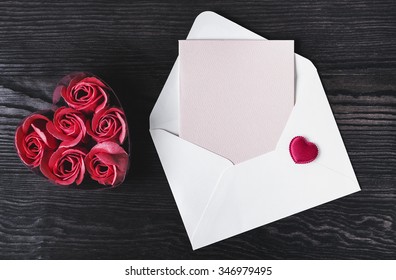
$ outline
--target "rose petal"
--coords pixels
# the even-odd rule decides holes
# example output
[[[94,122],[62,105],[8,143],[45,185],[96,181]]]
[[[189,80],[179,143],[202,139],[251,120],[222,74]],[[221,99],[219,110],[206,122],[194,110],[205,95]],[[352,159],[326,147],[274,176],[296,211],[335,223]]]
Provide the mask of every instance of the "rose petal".
[[[32,123],[31,125],[34,130],[44,142],[47,146],[55,147],[54,142],[53,143],[50,139],[53,139],[50,137],[47,137],[47,135]],[[49,139],[47,138],[51,138]],[[51,142],[50,144],[50,140]]]
[[[99,122],[103,115],[104,112],[105,114],[105,110],[101,110],[97,112],[96,112],[93,117],[92,120],[92,127],[98,127]]]
[[[117,174],[117,170],[116,166],[113,166],[113,171],[114,173],[113,180],[111,184],[111,185],[115,185],[117,181],[118,177]]]
[[[101,161],[107,165],[114,165],[121,170],[119,171],[125,171],[128,160],[128,155],[126,154],[116,154],[100,153],[100,152],[95,155],[101,160]]]
[[[73,88],[76,84],[82,81],[86,76],[86,74],[84,73],[79,73],[73,77],[70,81],[68,86],[68,90],[69,89]]]
[[[63,106],[59,108],[58,108],[55,113],[54,116],[57,116],[55,117],[60,118],[65,115],[70,114],[74,114],[74,113],[78,114],[80,112],[76,110],[75,109]]]
[[[93,136],[94,134],[91,128],[91,124],[89,120],[88,119],[85,123],[86,130],[88,135]]]
[[[62,92],[65,91],[66,91],[66,87],[63,85],[58,85],[55,89],[53,93],[53,97],[52,95],[53,100],[53,104],[54,104],[58,103],[62,95]]]
[[[80,133],[77,137],[73,139],[73,138],[70,140],[66,140],[60,143],[62,144],[58,145],[60,146],[58,147],[67,148],[75,146],[81,142],[82,138],[82,133]]]
[[[83,160],[80,164],[80,170],[79,175],[76,180],[76,184],[79,185],[81,184],[84,178],[85,172],[85,164]]]
[[[31,160],[26,157],[26,151],[24,148],[23,142],[24,140],[24,136],[22,127],[18,127],[16,131],[15,138],[15,145],[19,156],[23,162],[27,165],[31,165]]]
[[[33,114],[29,116],[23,121],[22,128],[24,133],[27,133],[29,129],[30,128],[32,123],[36,121],[42,120],[44,124],[50,121],[48,118],[40,114]]]
[[[121,123],[121,132],[119,137],[119,141],[121,145],[124,141],[126,137],[126,132],[127,126],[126,128],[126,123],[123,117],[120,113],[116,112],[116,114],[119,119]]]
[[[95,110],[95,113],[100,111],[101,110],[105,108],[108,102],[108,97],[107,93],[103,88],[99,88],[99,89],[101,92],[103,96],[104,100],[101,104],[99,104]]]
[[[116,143],[112,142],[103,142],[94,146],[91,150],[92,151],[96,152],[100,151],[104,151],[109,153],[112,154],[125,154],[127,155],[125,151],[121,146]]]
[[[58,178],[55,180],[55,184],[56,182],[57,184],[67,186],[72,184],[76,182],[76,179],[78,174],[73,174],[73,176],[70,176],[70,177],[66,179],[62,179]]]
[[[56,178],[51,169],[49,163],[51,157],[53,153],[53,151],[47,150],[46,152],[45,150],[41,161],[40,168],[41,173],[50,180],[54,182],[56,181]]]
[[[97,78],[95,77],[87,77],[83,79],[79,82],[82,83],[87,83],[91,84],[96,85],[103,88],[107,88],[107,86],[101,81]]]
[[[79,110],[86,112],[95,112],[95,113],[99,111],[105,107],[107,103],[108,98],[106,92],[104,96],[100,95],[93,100],[84,104],[79,104],[78,109]],[[103,101],[100,100],[103,99]]]
[[[66,135],[61,132],[54,126],[52,122],[48,122],[50,123],[47,123],[47,131],[53,136],[58,139],[62,141],[69,141],[73,140],[73,137]]]

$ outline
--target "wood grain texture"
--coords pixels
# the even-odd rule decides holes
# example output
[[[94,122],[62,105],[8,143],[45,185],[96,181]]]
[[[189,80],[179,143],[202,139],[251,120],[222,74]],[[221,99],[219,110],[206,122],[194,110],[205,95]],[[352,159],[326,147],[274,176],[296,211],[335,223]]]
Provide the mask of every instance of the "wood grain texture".
[[[396,2],[391,0],[319,1],[200,1],[185,3],[178,1],[67,1],[0,1],[0,259],[284,259],[396,259]],[[311,59],[317,67],[355,170],[363,191],[281,220],[196,251],[192,251],[182,222],[148,131],[148,117],[177,55],[177,40],[185,38],[195,17],[204,10],[212,10],[270,39],[295,39],[296,52]],[[118,94],[125,107],[132,135],[132,171],[123,186],[111,191],[72,190],[56,187],[28,171],[18,159],[13,146],[14,129],[25,116],[50,104],[53,87],[62,76],[70,72],[83,70],[97,74],[110,84]]]

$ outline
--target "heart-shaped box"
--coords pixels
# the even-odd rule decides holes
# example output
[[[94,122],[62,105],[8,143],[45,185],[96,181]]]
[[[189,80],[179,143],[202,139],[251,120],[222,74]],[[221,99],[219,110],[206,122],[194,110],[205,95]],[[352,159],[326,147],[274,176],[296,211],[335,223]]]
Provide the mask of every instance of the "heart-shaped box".
[[[102,80],[93,74],[85,72],[77,72],[66,76],[59,82],[53,93],[53,106],[47,110],[36,112],[25,118],[15,132],[15,146],[19,156],[23,163],[34,172],[43,176],[57,185],[85,188],[95,188],[114,187],[119,185],[125,180],[130,164],[130,139],[127,121],[121,103],[113,90]]]

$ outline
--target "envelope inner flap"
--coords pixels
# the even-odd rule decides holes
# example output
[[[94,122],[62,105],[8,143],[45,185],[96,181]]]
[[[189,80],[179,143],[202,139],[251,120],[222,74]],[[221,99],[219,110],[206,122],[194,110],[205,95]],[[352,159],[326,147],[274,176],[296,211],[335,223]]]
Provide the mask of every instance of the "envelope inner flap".
[[[180,70],[179,74],[180,96],[180,126],[179,136],[184,139],[230,160],[235,164],[242,162],[274,150],[288,119],[294,104],[294,41],[242,40],[184,40],[179,42],[179,48]]]

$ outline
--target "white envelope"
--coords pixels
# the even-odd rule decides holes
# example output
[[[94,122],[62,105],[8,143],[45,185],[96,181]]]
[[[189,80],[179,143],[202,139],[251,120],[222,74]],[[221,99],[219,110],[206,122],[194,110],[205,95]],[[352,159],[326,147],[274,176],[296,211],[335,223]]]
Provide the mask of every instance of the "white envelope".
[[[355,175],[315,66],[307,59],[295,54],[296,74],[296,103],[275,150],[239,164],[234,165],[228,160],[178,137],[179,129],[179,94],[178,61],[177,59],[150,116],[150,132],[193,248],[196,249],[322,204],[360,190],[359,184]],[[212,12],[203,12],[195,20],[187,39],[265,39],[256,34]],[[316,160],[308,164],[295,164],[290,155],[288,149],[291,139],[298,135],[305,136],[319,147],[319,155]]]

